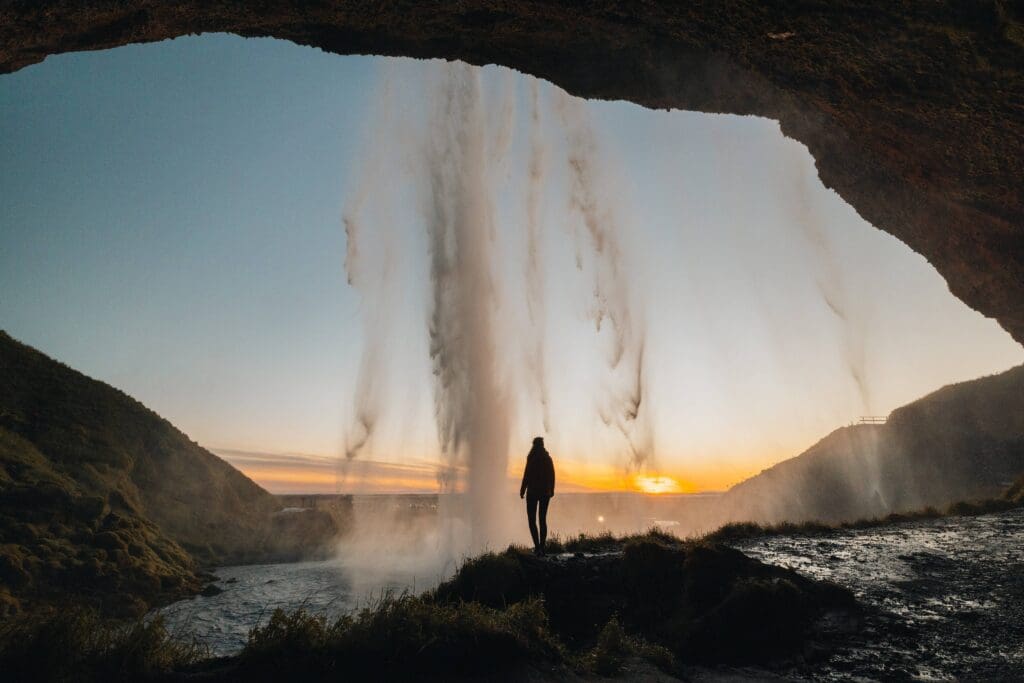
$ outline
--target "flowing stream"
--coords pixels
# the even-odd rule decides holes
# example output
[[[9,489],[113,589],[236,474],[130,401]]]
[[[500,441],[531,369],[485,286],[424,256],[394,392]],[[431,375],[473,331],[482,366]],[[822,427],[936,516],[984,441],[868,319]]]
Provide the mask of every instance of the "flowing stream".
[[[790,673],[820,679],[914,680],[1024,680],[1024,509],[975,517],[947,517],[873,529],[837,531],[823,536],[780,536],[741,542],[737,547],[757,559],[791,568],[809,577],[830,580],[851,589],[866,608],[864,622],[828,660]]]

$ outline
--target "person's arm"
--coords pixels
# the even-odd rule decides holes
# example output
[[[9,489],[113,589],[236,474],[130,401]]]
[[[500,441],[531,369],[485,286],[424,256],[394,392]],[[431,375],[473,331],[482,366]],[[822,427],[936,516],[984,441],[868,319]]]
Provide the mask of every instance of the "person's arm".
[[[555,490],[555,469],[553,464],[553,460],[549,459],[550,475],[550,480],[551,484],[549,493],[552,498]]]
[[[527,487],[527,480],[530,467],[530,458],[528,455],[524,471],[520,491],[520,497],[524,498]]]

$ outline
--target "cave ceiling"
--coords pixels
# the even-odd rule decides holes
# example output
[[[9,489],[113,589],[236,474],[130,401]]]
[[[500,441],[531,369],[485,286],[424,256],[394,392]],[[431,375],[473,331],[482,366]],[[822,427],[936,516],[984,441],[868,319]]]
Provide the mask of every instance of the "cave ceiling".
[[[466,0],[454,2],[237,1],[0,0],[0,73],[13,72],[59,53],[101,49],[209,32],[278,38],[336,53],[459,59],[474,64],[499,64],[549,80],[578,97],[627,100],[648,107],[763,116],[779,120],[783,133],[804,143],[815,158],[820,179],[875,226],[895,236],[928,259],[945,278],[953,294],[983,314],[995,318],[1020,343],[1024,335],[1024,0],[812,1],[675,0],[559,2],[513,2]]]

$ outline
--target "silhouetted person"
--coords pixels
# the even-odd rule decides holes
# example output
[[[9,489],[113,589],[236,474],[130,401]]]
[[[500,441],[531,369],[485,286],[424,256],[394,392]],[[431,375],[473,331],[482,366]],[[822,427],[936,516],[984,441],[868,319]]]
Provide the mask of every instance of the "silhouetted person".
[[[546,518],[550,500],[554,496],[555,480],[555,473],[552,459],[544,446],[542,437],[536,437],[527,458],[520,491],[521,498],[526,497],[528,520],[529,526],[536,553],[544,556],[547,531]],[[539,510],[539,534],[537,519]]]

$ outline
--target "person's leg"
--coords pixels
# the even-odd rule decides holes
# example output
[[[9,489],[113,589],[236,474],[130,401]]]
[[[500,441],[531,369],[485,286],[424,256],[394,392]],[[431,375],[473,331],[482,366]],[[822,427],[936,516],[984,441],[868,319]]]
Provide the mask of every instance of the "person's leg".
[[[536,517],[538,505],[538,499],[533,497],[527,496],[526,503],[529,528],[535,549],[540,547],[538,532],[536,521]]]
[[[542,554],[544,553],[547,534],[547,524],[546,519],[550,498],[546,497],[539,500],[539,524],[540,546]]]

